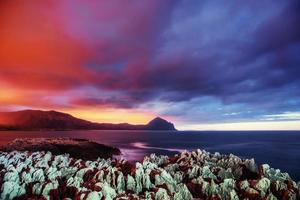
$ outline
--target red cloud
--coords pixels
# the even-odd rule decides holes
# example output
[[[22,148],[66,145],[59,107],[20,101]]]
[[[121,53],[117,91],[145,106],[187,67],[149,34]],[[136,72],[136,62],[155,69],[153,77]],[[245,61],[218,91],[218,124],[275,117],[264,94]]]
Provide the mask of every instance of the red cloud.
[[[7,87],[13,88],[14,93],[19,94],[9,98],[0,98],[1,103],[6,104],[42,107],[49,107],[57,105],[57,102],[49,101],[51,95],[55,99],[61,92],[66,90],[77,89],[83,86],[89,86],[113,91],[134,88],[138,88],[137,78],[147,65],[155,48],[158,37],[166,22],[171,9],[169,2],[153,1],[146,3],[139,2],[132,4],[120,2],[91,1],[87,2],[75,1],[45,1],[34,2],[34,4],[21,1],[2,1],[0,8],[0,87],[2,95],[12,90]],[[103,100],[99,97],[93,97],[88,96],[68,97],[70,103],[84,104],[83,99],[92,101],[97,104],[101,104],[131,107],[131,102],[124,100],[120,103],[113,96]],[[115,66],[121,64],[120,69],[115,69]]]

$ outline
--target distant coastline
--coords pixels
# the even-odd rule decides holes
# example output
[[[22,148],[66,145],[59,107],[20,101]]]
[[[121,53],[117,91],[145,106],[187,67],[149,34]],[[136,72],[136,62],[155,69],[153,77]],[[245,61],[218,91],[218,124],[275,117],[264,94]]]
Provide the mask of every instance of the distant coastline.
[[[176,131],[174,124],[164,119],[157,117],[152,120],[148,123],[143,125],[135,125],[127,123],[121,123],[117,124],[109,123],[98,123],[92,122],[78,118],[66,113],[54,111],[28,110],[22,110],[24,111],[8,112],[0,112],[0,131],[43,131],[45,130],[50,131],[79,130],[172,130]]]

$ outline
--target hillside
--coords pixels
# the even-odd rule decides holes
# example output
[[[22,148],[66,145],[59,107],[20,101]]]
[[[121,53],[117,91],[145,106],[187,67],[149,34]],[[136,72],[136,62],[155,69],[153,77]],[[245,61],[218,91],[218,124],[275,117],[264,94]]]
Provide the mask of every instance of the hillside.
[[[163,119],[158,117],[152,120],[148,124],[142,125],[134,125],[126,123],[117,124],[109,123],[95,123],[85,120],[74,117],[70,114],[54,111],[27,110],[11,112],[0,112],[0,130],[176,130],[173,124]]]

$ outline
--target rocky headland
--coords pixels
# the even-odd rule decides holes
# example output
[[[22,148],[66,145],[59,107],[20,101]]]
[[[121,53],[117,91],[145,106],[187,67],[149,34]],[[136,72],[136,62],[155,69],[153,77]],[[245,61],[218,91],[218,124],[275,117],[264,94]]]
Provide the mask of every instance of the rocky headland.
[[[69,154],[71,157],[80,159],[89,160],[95,160],[100,157],[106,159],[111,158],[115,155],[120,155],[121,151],[117,148],[112,147],[101,144],[91,141],[85,139],[65,138],[19,138],[21,139],[16,139],[9,143],[0,147],[0,151],[7,152],[16,151],[25,152],[23,151],[34,152],[41,151],[50,152],[54,155]]]
[[[257,166],[253,159],[242,159],[233,155],[222,155],[218,153],[213,154],[200,150],[191,152],[185,151],[172,157],[153,155],[147,156],[140,162],[133,164],[121,159],[99,159],[92,161],[73,158],[67,154],[59,155],[54,155],[50,152],[41,151],[37,152],[20,151],[0,152],[0,199],[4,200],[11,199],[19,200],[28,199],[73,199],[98,200],[103,199],[110,200],[114,199],[123,200],[127,199],[136,200],[140,199],[155,200],[189,200],[196,199],[201,200],[205,199],[214,200],[236,200],[240,199],[257,200],[274,200],[278,199],[289,200],[300,199],[299,184],[292,180],[288,174],[272,168],[268,165]]]

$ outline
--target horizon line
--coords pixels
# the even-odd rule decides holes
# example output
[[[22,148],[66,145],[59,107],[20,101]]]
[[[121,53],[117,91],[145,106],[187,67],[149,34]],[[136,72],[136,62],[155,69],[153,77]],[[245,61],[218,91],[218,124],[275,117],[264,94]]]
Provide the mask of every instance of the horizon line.
[[[300,120],[282,121],[260,121],[236,122],[216,123],[202,123],[194,124],[196,123],[185,124],[179,123],[175,124],[173,121],[167,120],[168,121],[174,124],[174,125],[178,131],[300,131]],[[96,121],[90,120],[75,114],[62,111],[58,111],[54,109],[19,109],[21,110],[1,111],[0,112],[7,112],[30,111],[39,111],[52,112],[50,111],[65,113],[77,118],[81,119],[95,123],[109,123],[107,122]],[[133,123],[131,122],[108,122],[111,123]],[[156,116],[152,118],[154,119],[160,116]],[[139,125],[138,123],[134,125]],[[165,117],[160,117],[163,118]]]

